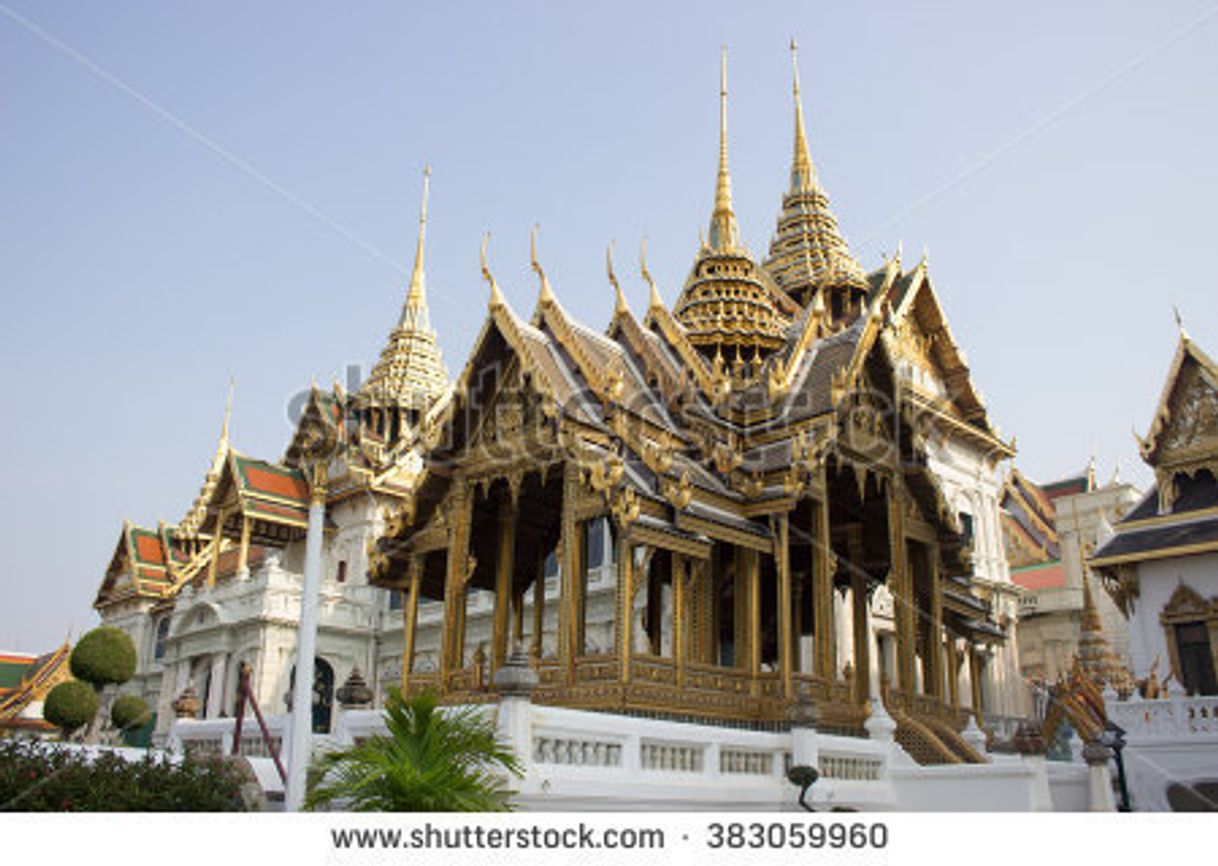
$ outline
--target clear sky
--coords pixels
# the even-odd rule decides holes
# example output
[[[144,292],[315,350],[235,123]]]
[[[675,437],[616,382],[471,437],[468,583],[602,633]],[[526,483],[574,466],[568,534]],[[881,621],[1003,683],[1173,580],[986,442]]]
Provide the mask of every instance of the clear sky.
[[[613,306],[603,264],[606,242],[617,239],[619,272],[637,310],[646,306],[634,250],[646,234],[651,268],[670,303],[677,295],[710,212],[715,172],[719,45],[729,46],[731,168],[742,235],[755,254],[764,255],[787,179],[792,129],[788,40],[797,37],[813,157],[846,235],[869,270],[902,240],[907,262],[929,246],[932,278],[996,423],[1019,440],[1018,466],[1042,481],[1078,470],[1094,452],[1104,479],[1114,470],[1145,483],[1130,430],[1145,432],[1175,345],[1174,303],[1197,342],[1218,353],[1218,294],[1210,265],[1218,221],[1218,7],[1211,2],[836,3],[536,4],[79,3],[0,0],[0,352],[10,409],[0,430],[6,473],[0,509],[0,649],[40,651],[96,623],[90,606],[124,519],[177,522],[197,492],[218,435],[230,375],[236,378],[233,439],[244,452],[277,459],[289,435],[288,402],[315,377],[326,384],[352,364],[367,370],[397,317],[413,251],[423,164],[433,166],[427,268],[432,312],[450,373],[458,372],[485,313],[477,245],[489,229],[494,272],[518,312],[531,312],[537,284],[528,267],[528,228],[540,223],[540,258],[569,311],[599,327]]]

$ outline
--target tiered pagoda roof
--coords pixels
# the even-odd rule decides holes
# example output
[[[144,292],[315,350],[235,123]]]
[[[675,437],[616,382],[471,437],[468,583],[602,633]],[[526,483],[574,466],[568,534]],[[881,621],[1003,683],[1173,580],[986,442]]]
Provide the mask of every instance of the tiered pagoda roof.
[[[448,378],[441,357],[435,332],[430,323],[425,287],[424,264],[425,238],[430,171],[426,169],[414,266],[405,302],[398,322],[371,373],[359,390],[358,397],[368,404],[401,406],[423,409],[440,396],[447,386]]]
[[[796,47],[792,41],[793,83],[795,119],[795,140],[789,187],[784,195],[776,232],[764,265],[780,288],[804,306],[809,306],[818,295],[829,305],[838,303],[839,315],[868,292],[868,282],[861,266],[843,236],[830,206],[827,194],[819,181],[809,151],[799,86]]]

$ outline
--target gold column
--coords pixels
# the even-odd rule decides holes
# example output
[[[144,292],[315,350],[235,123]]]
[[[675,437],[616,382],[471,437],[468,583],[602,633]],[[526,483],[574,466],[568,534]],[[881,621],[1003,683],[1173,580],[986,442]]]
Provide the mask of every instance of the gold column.
[[[903,513],[905,490],[899,476],[895,475],[888,486],[888,521],[890,560],[889,587],[894,597],[894,620],[897,644],[897,671],[900,689],[911,695],[915,692],[915,617],[913,589],[905,538]]]
[[[493,623],[491,662],[491,675],[497,672],[506,660],[507,652],[509,618],[512,596],[512,578],[514,570],[515,510],[511,503],[502,503],[498,515],[498,544],[495,583],[495,603]]]
[[[417,555],[411,557],[408,563],[408,579],[409,585],[407,602],[403,610],[404,626],[404,647],[401,680],[401,691],[403,696],[408,695],[409,679],[413,669],[415,650],[419,593],[422,573],[422,558]]]
[[[685,601],[684,603],[687,566],[685,557],[675,553],[672,556],[673,626],[673,653],[676,669],[676,684],[679,689],[683,686],[685,657]]]
[[[209,564],[207,584],[210,588],[215,584],[218,572],[218,560],[222,538],[223,524],[227,517],[226,509],[218,509],[213,536],[211,543],[211,558]]]
[[[545,572],[546,553],[543,552],[539,554],[533,591],[533,628],[531,654],[535,658],[539,660],[542,656],[544,645],[545,586],[546,581]]]
[[[566,671],[566,679],[569,685],[574,682],[575,661],[579,653],[579,625],[577,620],[580,607],[578,595],[578,550],[575,514],[575,501],[578,491],[579,469],[570,459],[563,466],[563,489],[561,523],[561,550],[560,565],[561,583],[559,617],[559,660]]]
[[[779,666],[784,698],[790,699],[794,695],[792,669],[792,642],[793,638],[792,619],[792,593],[790,572],[789,529],[789,518],[786,513],[778,517],[778,534],[776,556],[778,579],[778,591],[777,596],[779,633],[778,637],[779,655]]]
[[[960,701],[959,688],[959,680],[957,670],[957,652],[956,639],[954,635],[948,634],[945,645],[946,655],[948,692],[950,704],[953,709],[958,709]]]
[[[813,551],[812,574],[814,637],[814,663],[815,673],[827,682],[836,679],[836,643],[833,616],[833,593],[832,554],[828,503],[826,486],[826,499],[812,502],[812,525]]]
[[[854,693],[857,700],[862,701],[867,700],[870,695],[870,636],[868,632],[867,604],[868,606],[866,574],[860,568],[856,568],[851,576],[853,627],[855,673]]]
[[[967,649],[968,655],[972,709],[979,726],[981,725],[983,709],[982,702],[981,674],[978,650],[970,644]]]
[[[248,516],[244,516],[242,520],[242,528],[238,558],[237,571],[239,574],[248,571],[248,556],[249,552],[252,521]]]
[[[748,668],[753,693],[758,694],[760,689],[761,635],[760,556],[757,551],[750,549],[738,548],[737,554],[741,577],[738,587],[744,586],[744,616],[739,631],[743,632],[743,640],[738,650],[741,655],[742,665]]]
[[[936,543],[930,547],[930,578],[931,582],[929,638],[927,642],[927,676],[928,684],[927,693],[942,700],[944,694],[944,657],[943,649],[944,633],[942,611],[942,592],[939,547]]]
[[[464,478],[459,476],[453,480],[446,574],[444,624],[441,653],[441,692],[447,692],[449,676],[454,669],[461,667],[463,660],[464,638],[464,607],[469,561],[469,535],[472,503],[469,489]]]
[[[634,589],[633,576],[632,547],[627,536],[629,532],[622,527],[619,531],[617,558],[616,613],[616,643],[620,669],[619,680],[624,685],[629,681],[630,669],[630,660],[632,652],[633,602]]]

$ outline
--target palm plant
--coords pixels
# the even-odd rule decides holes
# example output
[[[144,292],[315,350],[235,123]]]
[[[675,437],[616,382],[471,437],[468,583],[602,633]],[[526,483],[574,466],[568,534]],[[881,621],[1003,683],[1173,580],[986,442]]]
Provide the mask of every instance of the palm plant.
[[[317,764],[306,800],[306,808],[336,805],[355,811],[504,811],[510,810],[508,776],[521,776],[521,767],[510,749],[497,739],[494,723],[471,706],[439,710],[436,696],[429,692],[405,699],[396,691],[389,692],[384,713],[389,735],[375,735],[347,749],[326,754]]]

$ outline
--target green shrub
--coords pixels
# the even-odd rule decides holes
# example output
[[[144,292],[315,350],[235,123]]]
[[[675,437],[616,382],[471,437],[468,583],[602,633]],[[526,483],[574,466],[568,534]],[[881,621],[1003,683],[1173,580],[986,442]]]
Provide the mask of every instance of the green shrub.
[[[99,698],[95,689],[87,683],[77,680],[69,680],[54,687],[48,694],[44,702],[43,711],[44,719],[64,731],[66,735],[87,724],[95,717],[99,708]]]
[[[145,700],[137,695],[131,694],[125,694],[117,697],[111,707],[110,719],[116,729],[123,731],[146,724],[151,717],[151,711]]]
[[[0,802],[9,811],[105,811],[182,812],[242,811],[243,805],[240,790],[243,778],[234,764],[216,757],[172,763],[164,757],[150,754],[140,761],[129,762],[110,752],[104,752],[91,761],[78,750],[42,743],[12,740],[0,742]]]
[[[112,626],[103,626],[94,629],[84,635],[73,648],[70,658],[70,668],[74,677],[99,687],[110,684],[119,684],[129,681],[134,674],[137,662],[136,649],[130,637],[122,630]]]

